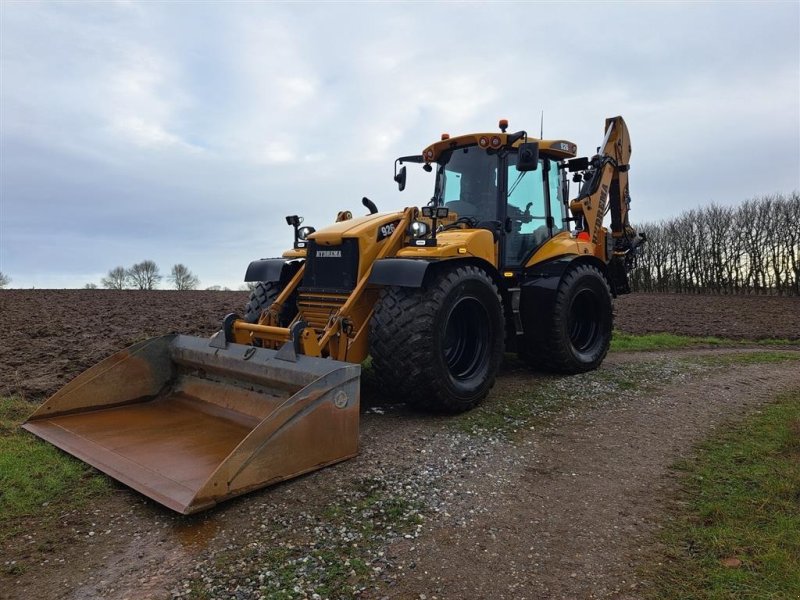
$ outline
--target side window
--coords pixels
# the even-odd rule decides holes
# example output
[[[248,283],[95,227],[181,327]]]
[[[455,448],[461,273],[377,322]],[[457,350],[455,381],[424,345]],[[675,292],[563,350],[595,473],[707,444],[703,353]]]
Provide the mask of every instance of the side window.
[[[543,172],[540,161],[540,167],[537,171],[521,172],[517,171],[515,165],[508,165],[508,217],[517,222],[516,230],[522,233],[530,233],[542,226],[546,226],[545,200],[543,182]]]
[[[546,241],[551,236],[547,224],[547,210],[545,192],[545,161],[541,159],[539,167],[536,171],[520,172],[516,170],[516,154],[510,154],[508,158],[507,175],[507,217],[510,221],[511,230],[505,237],[505,264],[509,266],[517,266],[523,263],[532,251]]]
[[[461,194],[461,173],[445,169],[445,178],[444,201],[447,202],[460,200]]]
[[[565,230],[565,224],[563,220],[565,215],[562,195],[561,193],[562,189],[559,183],[559,174],[558,163],[555,161],[550,161],[550,167],[548,175],[548,179],[550,196],[550,213],[553,218],[553,235]]]

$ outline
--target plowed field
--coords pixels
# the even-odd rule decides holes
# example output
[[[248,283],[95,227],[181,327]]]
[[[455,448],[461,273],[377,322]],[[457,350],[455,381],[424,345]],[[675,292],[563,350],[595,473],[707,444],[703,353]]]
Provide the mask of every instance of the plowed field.
[[[208,292],[78,290],[0,290],[0,395],[18,394],[32,401],[41,400],[88,367],[116,351],[141,339],[173,332],[207,336],[219,329],[222,317],[230,312],[241,311],[248,298],[247,292]],[[800,298],[750,296],[743,297],[658,294],[633,294],[616,300],[616,329],[630,333],[667,332],[700,336],[710,335],[738,339],[783,338],[800,340]]]

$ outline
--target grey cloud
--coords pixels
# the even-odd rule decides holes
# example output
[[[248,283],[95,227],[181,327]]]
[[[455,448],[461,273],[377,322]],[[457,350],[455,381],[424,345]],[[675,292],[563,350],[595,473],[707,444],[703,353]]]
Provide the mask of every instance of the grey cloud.
[[[316,227],[330,221],[340,207],[359,212],[361,195],[371,196],[383,210],[428,200],[430,178],[420,171],[410,173],[408,190],[401,196],[391,182],[392,158],[419,150],[442,132],[494,129],[500,116],[537,134],[540,111],[545,110],[545,136],[566,137],[588,154],[601,141],[603,118],[622,113],[630,126],[634,148],[631,179],[636,219],[662,218],[705,202],[735,203],[755,194],[800,189],[800,41],[800,8],[795,4],[511,4],[509,5],[354,5],[178,4],[4,5],[0,47],[2,85],[0,269],[21,285],[83,285],[85,276],[150,257],[164,268],[183,261],[207,284],[237,285],[249,259],[280,253],[291,241],[282,215],[300,212]]]

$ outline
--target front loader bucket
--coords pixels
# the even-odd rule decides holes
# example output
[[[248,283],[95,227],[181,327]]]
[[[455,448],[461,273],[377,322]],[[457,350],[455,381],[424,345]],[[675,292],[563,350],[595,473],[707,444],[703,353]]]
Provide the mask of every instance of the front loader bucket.
[[[295,363],[276,358],[277,351],[230,343],[224,349],[210,347],[206,339],[172,334],[137,343],[88,369],[47,400],[22,427],[175,511],[186,514],[200,511],[228,498],[355,456],[358,448],[359,390],[360,365],[299,355]]]

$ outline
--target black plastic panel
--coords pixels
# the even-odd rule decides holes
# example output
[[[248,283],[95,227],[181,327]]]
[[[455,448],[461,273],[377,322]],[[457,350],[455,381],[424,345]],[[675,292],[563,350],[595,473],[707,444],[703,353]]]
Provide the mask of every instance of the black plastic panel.
[[[345,238],[340,246],[317,245],[312,239],[308,245],[306,267],[302,284],[301,291],[328,292],[346,293],[352,291],[357,283],[359,258],[357,238]]]

